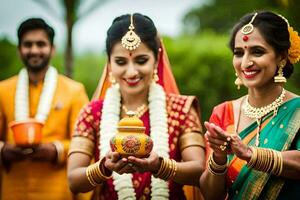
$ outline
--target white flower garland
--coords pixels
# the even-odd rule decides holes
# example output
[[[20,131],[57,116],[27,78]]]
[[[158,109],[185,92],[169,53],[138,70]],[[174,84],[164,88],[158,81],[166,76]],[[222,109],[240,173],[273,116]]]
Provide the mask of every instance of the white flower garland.
[[[159,85],[153,82],[150,86],[149,96],[148,98],[149,102],[150,122],[150,135],[153,141],[153,149],[160,157],[169,158],[169,146],[168,141],[169,137],[168,132],[166,105],[166,96],[163,88]],[[99,141],[100,158],[104,157],[110,149],[109,141],[117,132],[117,126],[120,119],[121,96],[119,90],[119,85],[117,84],[108,89],[105,96],[103,104],[102,115],[100,126],[100,143]],[[117,192],[119,200],[126,199],[136,199],[136,195],[132,183],[132,174],[126,174],[120,175],[113,171],[113,183]],[[152,199],[169,199],[169,193],[168,182],[153,176],[151,178],[151,193]]]
[[[45,122],[47,118],[50,111],[51,107],[52,100],[55,92],[57,81],[58,73],[56,69],[54,67],[50,66],[46,73],[44,81],[44,83],[38,106],[36,116],[35,114],[35,119],[39,121]],[[16,91],[15,100],[15,120],[18,121],[25,120],[29,118],[29,81],[27,69],[23,68],[19,73]]]

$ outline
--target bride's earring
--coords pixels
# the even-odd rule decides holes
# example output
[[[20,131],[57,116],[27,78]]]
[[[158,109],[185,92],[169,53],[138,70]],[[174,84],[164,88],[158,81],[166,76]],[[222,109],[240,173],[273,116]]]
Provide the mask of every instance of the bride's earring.
[[[154,81],[157,82],[159,81],[158,70],[156,69],[154,69],[153,78]]]
[[[109,80],[111,84],[115,84],[116,83],[116,79],[113,77],[112,72],[109,72]]]

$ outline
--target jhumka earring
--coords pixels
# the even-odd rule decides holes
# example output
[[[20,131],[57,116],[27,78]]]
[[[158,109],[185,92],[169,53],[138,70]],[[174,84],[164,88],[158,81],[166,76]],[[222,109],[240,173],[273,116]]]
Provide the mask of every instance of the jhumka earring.
[[[236,79],[234,83],[237,87],[238,90],[240,90],[240,88],[243,84],[242,80],[238,77],[237,73],[235,74],[237,78]]]
[[[140,45],[141,41],[140,37],[134,32],[135,26],[134,28],[133,21],[133,15],[131,15],[130,18],[130,24],[128,28],[129,29],[126,34],[122,37],[121,42],[122,46],[128,50],[131,51],[135,50]]]
[[[283,62],[279,63],[278,70],[278,75],[274,77],[274,82],[277,83],[286,83],[287,81],[283,74],[283,68],[285,67],[286,63],[286,61],[281,61]]]
[[[156,83],[157,82],[159,81],[158,70],[156,69],[154,69],[153,79]]]
[[[111,84],[115,84],[116,83],[116,79],[113,77],[112,72],[109,72],[109,80]]]

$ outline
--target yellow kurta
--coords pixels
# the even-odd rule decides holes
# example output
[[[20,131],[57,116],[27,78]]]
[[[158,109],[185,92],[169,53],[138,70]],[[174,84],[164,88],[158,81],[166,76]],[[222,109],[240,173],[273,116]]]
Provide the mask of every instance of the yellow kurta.
[[[31,200],[39,199],[48,200],[56,200],[73,199],[67,183],[66,168],[66,163],[62,166],[55,165],[50,163],[42,162],[23,161],[21,162],[13,163],[9,171],[2,170],[2,190],[0,193],[3,200],[10,200],[14,199]],[[69,148],[69,140],[74,127],[74,124],[81,107],[89,101],[83,85],[59,74],[57,85],[50,112],[43,128],[43,137],[42,142],[46,143],[58,140],[64,144],[65,155]],[[13,135],[8,126],[9,122],[14,121],[14,103],[17,80],[17,76],[0,82],[0,139],[10,143],[14,143]],[[41,82],[36,85],[30,84],[29,91],[30,117],[34,117],[36,113],[40,95],[44,84]]]

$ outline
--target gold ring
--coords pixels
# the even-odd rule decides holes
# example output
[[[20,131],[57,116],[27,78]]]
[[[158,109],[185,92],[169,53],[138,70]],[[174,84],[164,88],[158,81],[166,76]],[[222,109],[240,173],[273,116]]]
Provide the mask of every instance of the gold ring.
[[[225,141],[223,144],[223,146],[227,146],[228,144],[229,143]]]
[[[218,147],[222,150],[220,151],[225,151],[227,147],[223,145],[221,145]]]

